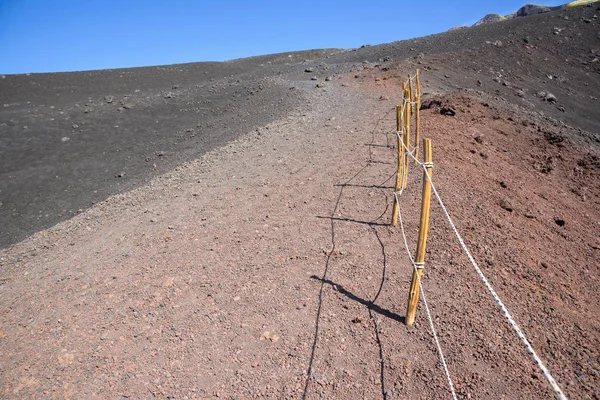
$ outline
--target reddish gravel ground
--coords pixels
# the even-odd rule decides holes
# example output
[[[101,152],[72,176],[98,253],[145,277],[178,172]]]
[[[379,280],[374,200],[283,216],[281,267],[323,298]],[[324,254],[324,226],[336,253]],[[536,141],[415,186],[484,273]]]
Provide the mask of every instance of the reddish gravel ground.
[[[422,111],[422,131],[433,140],[434,182],[458,228],[486,275],[569,399],[600,399],[600,306],[599,302],[600,174],[598,115],[586,113],[598,105],[590,98],[600,85],[591,65],[583,66],[579,91],[560,94],[557,103],[544,101],[531,94],[545,83],[512,65],[511,73],[527,90],[524,98],[515,95],[516,87],[494,81],[482,66],[501,52],[516,55],[529,50],[522,42],[499,49],[488,44],[472,49],[470,64],[457,52],[351,66],[352,72],[314,81],[293,75],[269,80],[274,87],[294,86],[294,106],[283,106],[282,115],[247,131],[243,135],[132,190],[122,192],[0,251],[0,397],[36,399],[175,398],[437,399],[451,397],[421,301],[413,327],[403,324],[411,271],[399,228],[390,227],[395,161],[394,106],[400,99],[400,82],[417,67],[422,68],[424,100],[433,106]],[[466,259],[438,205],[434,201],[423,284],[458,398],[494,399],[552,398],[552,392]],[[401,209],[412,253],[416,242],[422,176],[413,165]],[[532,17],[532,21],[566,21],[562,17],[596,12],[587,9]],[[564,40],[564,50],[581,53],[588,42]],[[559,107],[566,105],[568,118],[558,121]],[[386,47],[364,48],[365,54],[376,55]],[[579,23],[585,38],[594,23]],[[441,106],[454,109],[455,116],[440,115]],[[586,118],[580,126],[575,123],[585,111]],[[483,27],[472,32],[502,30]]]
[[[339,77],[322,89],[303,86],[312,108],[288,115],[154,181],[147,186],[109,199],[75,217],[2,252],[2,379],[5,398],[211,398],[436,398],[449,396],[422,307],[414,327],[403,324],[410,271],[399,230],[389,227],[394,166],[393,101],[399,91],[399,80],[391,75],[410,71],[399,65],[386,72],[365,70],[363,78]],[[599,179],[597,154],[564,138],[553,126],[474,93],[460,92],[434,97],[456,109],[456,116],[442,116],[433,108],[423,111],[423,131],[434,142],[435,182],[459,228],[487,275],[568,395],[573,398],[598,397],[598,296]],[[434,206],[424,285],[453,379],[461,398],[546,398],[552,394],[460,251],[438,207]],[[402,210],[413,247],[417,228],[420,174],[414,167]],[[511,204],[512,212],[499,206],[503,199]],[[436,92],[438,88],[426,85],[424,91]]]

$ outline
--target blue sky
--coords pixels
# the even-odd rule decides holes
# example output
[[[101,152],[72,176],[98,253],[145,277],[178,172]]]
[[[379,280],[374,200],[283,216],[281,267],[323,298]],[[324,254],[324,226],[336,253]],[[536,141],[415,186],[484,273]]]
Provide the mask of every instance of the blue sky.
[[[392,1],[284,0],[166,0],[162,1],[148,0],[0,0],[0,74],[87,70],[167,64],[200,61],[219,61],[242,57],[288,51],[330,47],[346,48],[357,47],[363,44],[378,44],[441,32],[455,26],[471,24],[487,13],[507,14],[521,7],[526,0],[487,1],[467,0]],[[558,5],[563,1],[545,1],[546,5]]]

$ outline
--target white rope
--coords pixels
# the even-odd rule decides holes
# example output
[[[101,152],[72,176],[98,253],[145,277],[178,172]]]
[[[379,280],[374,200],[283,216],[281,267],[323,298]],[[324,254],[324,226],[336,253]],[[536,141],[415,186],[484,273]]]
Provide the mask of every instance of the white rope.
[[[418,282],[421,295],[424,304],[435,344],[442,364],[445,372],[453,400],[457,400],[455,390],[445,359],[436,331],[434,324],[427,301],[426,297],[418,270],[424,268],[424,263],[422,262],[416,263],[412,257],[409,248],[404,228],[402,215],[398,207],[398,217],[404,242],[408,257],[413,267]],[[398,194],[394,192],[397,204],[399,204]]]
[[[515,332],[522,342],[538,367],[542,372],[548,382],[555,393],[556,398],[560,400],[566,400],[567,398],[543,362],[539,357],[526,337],[509,312],[507,308],[491,285],[482,271],[474,259],[472,255],[458,231],[449,214],[441,198],[434,185],[425,165],[414,157],[413,153],[407,152],[417,163],[423,167],[427,179],[431,185],[432,190],[446,217],[458,240],[463,250],[479,276]],[[407,149],[406,145],[402,143],[403,147]]]

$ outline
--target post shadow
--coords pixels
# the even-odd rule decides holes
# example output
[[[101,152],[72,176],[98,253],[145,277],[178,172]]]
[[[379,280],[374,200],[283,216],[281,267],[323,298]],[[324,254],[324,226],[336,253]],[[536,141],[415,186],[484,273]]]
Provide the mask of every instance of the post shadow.
[[[378,220],[386,213],[389,206],[389,202],[386,194],[386,207],[383,213],[376,219],[370,222],[347,219],[348,222],[361,223],[365,223],[372,227],[379,242],[382,247],[382,252],[384,259],[384,265],[382,279],[378,292],[372,301],[365,300],[347,291],[342,287],[327,279],[332,257],[336,249],[335,221],[344,220],[335,217],[342,198],[344,189],[361,173],[373,162],[372,155],[372,147],[369,145],[369,158],[364,166],[359,169],[355,174],[342,184],[338,185],[340,188],[335,204],[330,217],[316,217],[330,219],[330,230],[332,247],[327,256],[323,273],[321,277],[314,275],[310,278],[321,281],[319,292],[317,312],[315,324],[315,332],[309,362],[306,381],[301,399],[305,400],[309,389],[320,329],[320,320],[323,304],[323,296],[325,285],[334,285],[339,288],[341,288],[348,297],[365,305],[368,307],[370,316],[374,324],[376,339],[379,347],[380,365],[380,373],[382,385],[382,398],[385,399],[384,371],[383,350],[376,322],[371,313],[374,311],[399,322],[404,322],[404,317],[398,315],[388,310],[382,308],[374,304],[375,301],[381,292],[385,278],[386,263],[386,259],[384,246],[374,226],[386,226],[389,224],[385,224],[374,222]],[[372,138],[371,144],[375,143],[375,132],[380,122],[388,117],[390,113],[395,110],[392,109],[379,119],[371,132]],[[392,177],[385,180],[380,186],[385,185]],[[386,133],[386,141],[389,139]]]

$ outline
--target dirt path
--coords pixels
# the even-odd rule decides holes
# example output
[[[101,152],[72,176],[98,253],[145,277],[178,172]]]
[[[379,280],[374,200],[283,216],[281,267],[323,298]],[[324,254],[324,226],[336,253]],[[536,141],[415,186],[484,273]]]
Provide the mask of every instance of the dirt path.
[[[422,309],[413,328],[402,324],[411,271],[397,230],[388,227],[393,179],[393,101],[379,99],[382,93],[393,94],[395,87],[366,84],[347,76],[314,89],[314,82],[297,83],[308,98],[307,107],[251,133],[198,160],[175,170],[147,186],[110,199],[73,218],[1,252],[0,353],[2,392],[5,398],[312,398],[437,398],[449,396]],[[452,239],[442,220],[433,218],[433,237],[442,240],[432,247],[432,262],[427,283],[441,340],[461,398],[548,398],[546,386],[475,280],[455,250],[442,247]],[[566,360],[559,355],[569,336],[562,331],[536,331],[525,323],[541,348],[550,343],[543,356],[558,373],[562,384],[573,375],[570,355]],[[519,322],[539,318],[526,308],[554,288],[533,289],[532,299],[518,299],[509,288],[499,290],[516,309]],[[449,160],[438,175],[452,202],[456,193],[470,190]],[[598,342],[597,323],[583,317],[583,312],[558,309],[560,323],[570,311],[591,343]],[[570,393],[592,393],[598,375],[587,375],[590,379],[569,384]],[[413,212],[405,218],[410,232],[416,232],[417,195],[405,205]],[[428,127],[442,130],[447,121],[437,114]],[[592,351],[578,356],[598,370]],[[418,194],[420,183],[415,179],[408,190]],[[505,272],[491,279],[503,287]],[[468,216],[472,206],[467,202],[459,212]],[[596,299],[587,310],[597,316]],[[591,300],[595,289],[584,295]]]

